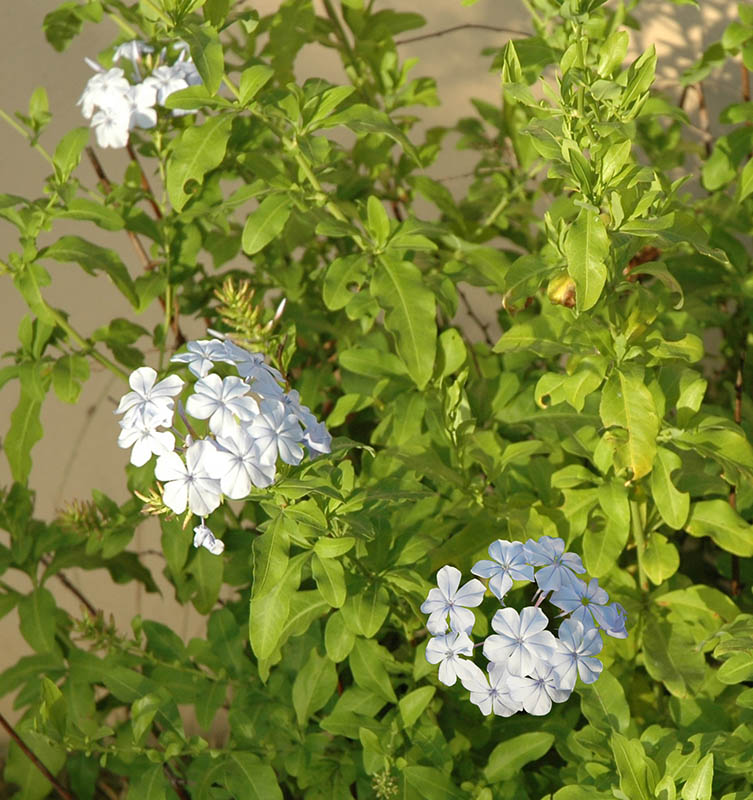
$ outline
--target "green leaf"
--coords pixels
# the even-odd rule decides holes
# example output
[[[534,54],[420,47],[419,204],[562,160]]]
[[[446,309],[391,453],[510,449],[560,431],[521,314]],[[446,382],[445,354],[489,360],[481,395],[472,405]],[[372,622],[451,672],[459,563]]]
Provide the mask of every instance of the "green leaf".
[[[375,636],[383,624],[389,612],[389,595],[385,588],[376,584],[372,584],[359,591],[350,594],[341,611],[346,623],[354,633],[360,634],[369,639]]]
[[[630,710],[621,684],[609,670],[604,670],[597,681],[591,684],[578,684],[577,691],[581,697],[581,710],[586,718],[599,732],[608,735],[614,731],[623,732],[627,729],[630,722]]]
[[[604,386],[600,407],[600,416],[605,427],[617,426],[627,429],[628,437],[625,452],[625,459],[633,474],[632,478],[636,480],[651,472],[657,447],[656,440],[660,423],[651,393],[644,384],[642,370],[624,364],[621,369],[615,370]]]
[[[288,566],[289,538],[288,529],[296,530],[296,523],[281,512],[269,524],[262,535],[255,538],[253,544],[254,559],[253,564],[253,597],[260,597],[276,588],[286,571]]]
[[[291,600],[300,582],[300,573],[303,563],[297,555],[288,565],[286,573],[261,596],[252,596],[250,605],[249,634],[251,647],[258,660],[268,659],[274,653],[283,635],[290,610]],[[300,556],[308,557],[307,552]]]
[[[84,198],[74,198],[69,201],[65,210],[58,212],[57,216],[61,218],[95,222],[97,226],[110,231],[122,230],[125,224],[121,215],[114,209],[101,203]]]
[[[721,665],[716,674],[717,679],[723,684],[732,685],[747,681],[753,676],[753,661],[749,652],[735,654]]]
[[[714,770],[714,754],[709,751],[696,765],[691,772],[686,781],[681,794],[682,800],[711,800],[712,796],[712,786]]]
[[[11,471],[14,480],[22,484],[27,482],[32,467],[31,450],[35,443],[43,437],[43,429],[40,421],[41,401],[28,392],[22,390],[20,394],[19,403],[11,414],[9,430],[3,442],[3,446]]]
[[[199,548],[186,570],[193,575],[197,585],[197,589],[192,599],[194,606],[199,613],[206,614],[210,612],[217,601],[223,580],[224,562],[223,558],[210,553],[204,548]]]
[[[532,732],[519,735],[501,742],[492,751],[484,771],[487,780],[492,783],[508,779],[519,773],[525,765],[544,756],[554,744],[555,738],[553,734],[546,732]]]
[[[360,103],[351,106],[345,110],[329,117],[320,124],[320,128],[330,128],[342,125],[357,133],[374,134],[384,134],[399,144],[402,148],[416,163],[420,165],[420,158],[417,151],[399,127],[393,123],[387,114],[368,105]]]
[[[385,311],[385,327],[395,337],[398,353],[407,368],[409,375],[419,388],[423,389],[431,378],[434,366],[437,334],[436,321],[436,306],[433,292],[428,289],[419,269],[412,263],[383,257],[379,259],[371,286],[372,293]]]
[[[367,223],[366,227],[377,248],[383,248],[389,238],[390,230],[390,221],[382,203],[377,197],[370,195],[367,201]]]
[[[661,534],[654,532],[648,534],[642,560],[643,567],[648,577],[656,586],[673,575],[680,566],[680,558],[677,548]]]
[[[332,696],[337,686],[338,680],[337,671],[333,662],[326,656],[320,656],[316,650],[312,650],[306,662],[297,673],[292,689],[292,701],[299,727],[303,728],[312,714],[324,707]]]
[[[216,30],[208,23],[201,26],[192,25],[185,28],[182,32],[182,37],[190,47],[192,59],[202,79],[204,85],[211,94],[216,94],[222,81],[224,73],[224,62],[223,49]]]
[[[437,768],[424,766],[408,765],[402,771],[402,779],[405,785],[405,792],[401,793],[401,797],[419,797],[425,800],[464,800],[468,795],[458,790],[449,777]]]
[[[250,104],[256,95],[271,78],[274,74],[274,70],[270,67],[262,64],[258,64],[250,67],[243,71],[240,78],[239,85],[240,102],[244,105]]]
[[[324,638],[325,648],[328,657],[335,663],[339,663],[345,659],[351,652],[356,639],[356,635],[346,624],[343,616],[339,611],[330,615],[325,626]]]
[[[706,663],[704,655],[696,646],[696,642],[685,626],[660,621],[650,617],[646,625],[643,634],[643,649],[646,670],[654,680],[661,681],[672,694],[681,698],[691,696],[698,690],[706,675]]]
[[[432,686],[424,686],[410,692],[400,699],[398,706],[400,715],[404,725],[407,728],[413,725],[423,713],[433,698],[436,692],[436,688]]]
[[[63,402],[75,403],[78,399],[83,384],[89,377],[89,366],[88,361],[84,356],[76,355],[65,355],[56,361],[52,371],[52,385],[57,395]]]
[[[281,233],[292,211],[292,202],[287,194],[280,193],[267,196],[261,203],[258,208],[249,215],[244,226],[242,237],[242,249],[249,255],[253,255],[261,250]]]
[[[696,502],[692,507],[686,527],[687,532],[696,537],[708,536],[721,548],[738,556],[749,557],[753,554],[753,525],[747,523],[731,505],[726,500],[716,499]]]
[[[56,177],[59,182],[64,183],[68,180],[71,174],[80,162],[81,155],[89,139],[89,127],[78,127],[65,134],[58,144],[53,155],[53,164],[55,168]]]
[[[355,544],[356,540],[351,536],[343,536],[335,538],[324,537],[317,540],[314,545],[314,552],[321,558],[338,558],[351,550]]]
[[[231,751],[229,755],[228,764],[230,768],[225,777],[225,785],[235,798],[243,798],[243,800],[283,800],[283,795],[272,767],[262,762],[256,755],[239,751]]]
[[[753,192],[753,161],[748,161],[745,165],[741,173],[739,181],[737,198],[737,202],[741,202]]]
[[[578,312],[586,311],[595,305],[600,296],[607,278],[607,269],[605,261],[609,251],[609,238],[604,224],[599,216],[586,208],[582,208],[577,218],[565,236],[564,250],[570,275],[576,283],[576,307]]]
[[[640,741],[636,739],[629,739],[619,733],[614,732],[610,739],[611,748],[615,758],[615,762],[620,776],[620,788],[624,794],[632,800],[654,800],[654,789],[658,778],[656,766],[646,754]]]
[[[87,273],[94,275],[99,271],[105,272],[134,308],[138,306],[138,299],[133,282],[125,265],[115,251],[93,244],[77,236],[63,236],[52,245],[40,251],[39,257],[49,258],[64,263],[74,262],[79,264]]]
[[[208,731],[211,727],[217,713],[225,701],[227,694],[228,685],[223,681],[212,681],[206,690],[201,692],[195,702],[196,719],[201,728]]]
[[[49,285],[51,281],[49,274],[41,264],[35,263],[30,263],[14,275],[13,281],[16,288],[22,296],[33,313],[44,323],[54,327],[58,322],[46,304],[41,293],[41,288]]]
[[[56,624],[55,615],[57,606],[51,593],[46,588],[39,586],[29,594],[24,596],[18,601],[19,627],[22,634],[31,647],[38,653],[53,651],[55,647],[55,636]]]
[[[389,677],[383,663],[382,648],[373,640],[357,637],[349,657],[349,664],[355,683],[362,688],[375,694],[389,702],[396,703],[397,699]]]
[[[312,559],[312,575],[322,596],[331,607],[340,608],[346,600],[347,593],[343,567],[338,560],[331,558],[321,558],[314,552]]]
[[[346,306],[353,296],[353,284],[358,290],[366,277],[369,269],[369,259],[366,254],[358,253],[337,258],[331,262],[326,271],[322,285],[322,295],[325,305],[331,310],[338,310]]]
[[[185,190],[189,181],[201,184],[207,173],[219,166],[223,161],[233,119],[225,115],[219,115],[206,120],[202,125],[188,127],[173,141],[173,149],[167,164],[166,188],[170,202],[176,211],[181,211],[192,195]]]
[[[341,351],[338,358],[340,365],[345,369],[355,374],[375,378],[407,375],[407,371],[403,362],[393,354],[367,347],[359,347]]]
[[[41,800],[49,796],[52,786],[36,766],[14,741],[10,741],[8,749],[8,755],[3,775],[5,780],[18,786],[21,792],[15,796],[24,800]],[[27,746],[54,776],[61,770],[66,760],[66,752],[62,744],[55,743],[41,733],[26,729],[28,722],[16,727],[16,731]]]
[[[653,499],[660,514],[665,523],[675,530],[682,529],[688,517],[690,506],[690,495],[686,492],[680,492],[675,486],[671,479],[671,474],[682,467],[682,462],[679,456],[674,452],[663,447],[658,447],[653,469],[651,473],[651,490]]]
[[[153,765],[153,766],[140,770],[136,778],[130,781],[127,800],[166,800],[169,784],[161,765]]]

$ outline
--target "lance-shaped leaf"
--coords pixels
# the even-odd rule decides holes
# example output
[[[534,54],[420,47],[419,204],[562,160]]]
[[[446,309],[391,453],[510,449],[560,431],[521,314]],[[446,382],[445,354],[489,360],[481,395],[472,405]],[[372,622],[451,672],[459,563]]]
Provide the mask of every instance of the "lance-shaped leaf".
[[[353,105],[341,112],[330,116],[319,124],[319,128],[329,128],[342,125],[357,133],[374,134],[385,134],[399,144],[402,148],[416,163],[420,164],[420,158],[415,148],[403,132],[390,118],[387,114],[363,103]]]
[[[128,300],[132,306],[137,307],[139,302],[133,282],[125,265],[115,251],[94,244],[78,236],[63,236],[51,246],[40,251],[39,256],[55,260],[59,262],[70,262],[77,263],[88,273],[92,275],[99,271],[105,272],[121,292]]]
[[[679,456],[669,449],[659,447],[656,454],[656,458],[651,476],[651,490],[654,502],[664,522],[672,528],[678,530],[682,528],[688,516],[690,504],[690,495],[686,492],[680,492],[675,486],[671,478],[671,474],[682,466],[682,462]]]
[[[591,210],[582,208],[577,218],[566,235],[564,249],[568,264],[568,271],[576,284],[576,307],[578,312],[586,311],[595,305],[600,296],[607,278],[607,269],[605,261],[609,251],[609,240],[605,226],[600,217]]]
[[[252,255],[260,251],[273,239],[281,233],[292,211],[292,202],[286,194],[273,194],[265,198],[256,210],[251,213],[246,221],[242,236],[242,248],[247,254]]]
[[[380,257],[370,289],[385,312],[385,326],[395,338],[398,353],[408,370],[410,376],[419,388],[425,388],[433,372],[437,337],[435,299],[433,293],[426,286],[419,269],[410,262],[394,260]]]
[[[43,429],[40,421],[41,401],[28,392],[21,390],[19,402],[12,414],[10,428],[4,440],[3,445],[14,480],[24,484],[27,480],[32,466],[30,452],[35,443],[43,437]]]
[[[627,464],[633,470],[633,479],[637,480],[651,471],[657,447],[656,440],[660,424],[652,395],[644,383],[642,369],[629,365],[623,365],[620,370],[615,370],[604,386],[600,408],[600,416],[605,427],[619,426],[626,429],[628,434],[624,453]]]
[[[188,181],[202,182],[207,173],[218,166],[224,158],[232,121],[230,117],[222,115],[209,118],[203,125],[186,128],[177,140],[167,164],[166,186],[170,202],[176,210],[180,211],[192,196],[185,190]]]
[[[696,502],[692,507],[686,529],[690,534],[696,537],[708,536],[720,547],[728,552],[744,557],[749,557],[753,555],[753,525],[745,521],[739,514],[726,500],[715,499]]]
[[[182,37],[189,45],[192,59],[207,89],[213,94],[217,93],[224,74],[224,62],[223,49],[216,30],[210,25],[205,23],[201,26],[193,25],[187,26],[182,33]]]

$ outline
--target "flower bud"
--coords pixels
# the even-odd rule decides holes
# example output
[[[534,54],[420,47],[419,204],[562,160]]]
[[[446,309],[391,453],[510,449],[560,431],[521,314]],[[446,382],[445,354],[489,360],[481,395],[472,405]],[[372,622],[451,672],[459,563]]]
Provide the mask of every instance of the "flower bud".
[[[563,272],[551,280],[547,288],[547,295],[549,299],[553,304],[562,305],[568,308],[573,308],[576,303],[576,289],[574,281],[567,272]]]

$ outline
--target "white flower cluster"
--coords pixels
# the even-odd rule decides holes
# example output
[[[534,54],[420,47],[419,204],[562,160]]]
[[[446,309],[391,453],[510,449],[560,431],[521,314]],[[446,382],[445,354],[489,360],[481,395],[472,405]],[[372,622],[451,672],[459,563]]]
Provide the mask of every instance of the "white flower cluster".
[[[81,105],[83,117],[90,119],[96,134],[98,144],[102,147],[122,148],[127,146],[129,131],[137,127],[147,129],[154,127],[157,122],[156,104],[163,105],[167,97],[174,92],[201,83],[201,78],[193,62],[187,54],[187,46],[183,41],[172,45],[180,51],[177,60],[170,65],[164,63],[153,68],[148,76],[142,79],[140,67],[144,64],[143,56],[153,52],[153,48],[138,40],[119,45],[114,54],[114,62],[129,61],[132,67],[131,74],[138,82],[133,84],[128,80],[123,69],[115,66],[107,71],[90,59],[85,60],[96,72],[88,82],[77,104]],[[153,60],[154,65],[165,60],[167,50],[163,49],[159,58]],[[181,110],[173,110],[173,116],[191,112]]]
[[[201,524],[195,528],[194,544],[219,555],[225,548],[204,523],[204,518],[217,508],[223,498],[244,499],[253,487],[266,488],[275,481],[278,459],[290,465],[300,464],[306,447],[311,455],[331,452],[331,437],[326,428],[301,402],[297,391],[284,392],[281,373],[265,363],[262,354],[249,352],[230,341],[215,339],[188,342],[186,352],[175,355],[171,360],[186,365],[197,379],[183,409],[179,401],[178,411],[189,431],[194,429],[185,414],[197,420],[207,420],[209,434],[202,439],[188,433],[177,449],[175,436],[184,437],[173,425],[176,398],[184,388],[184,381],[174,374],[156,383],[157,372],[149,367],[141,367],[131,374],[129,381],[132,390],[122,397],[115,413],[123,415],[118,446],[131,449],[130,463],[142,467],[156,454],[155,477],[164,483],[162,498],[165,505],[179,515],[187,510],[201,517]],[[239,376],[220,377],[212,371],[216,362],[233,365]]]
[[[488,547],[491,560],[481,560],[472,567],[472,573],[488,581],[489,589],[504,606],[494,614],[491,625],[495,632],[483,642],[483,654],[489,661],[486,673],[471,660],[475,646],[469,636],[476,620],[472,608],[481,605],[487,586],[475,578],[460,587],[461,572],[448,564],[437,572],[438,587],[431,590],[420,611],[429,614],[427,627],[432,636],[426,647],[426,660],[439,666],[439,680],[450,687],[459,679],[484,715],[494,714],[507,717],[521,711],[536,715],[548,714],[553,702],[563,702],[570,696],[579,675],[583,683],[594,683],[602,672],[602,663],[595,657],[603,647],[602,633],[617,638],[627,638],[625,611],[619,603],[608,604],[609,597],[594,578],[588,584],[576,576],[585,572],[579,555],[565,552],[563,539],[545,536],[536,541],[530,538],[526,543],[497,540]],[[538,586],[533,604],[518,611],[504,605],[504,597],[515,581],[535,582]],[[558,617],[564,617],[556,637],[547,629],[549,619],[540,606],[545,599],[561,611]]]

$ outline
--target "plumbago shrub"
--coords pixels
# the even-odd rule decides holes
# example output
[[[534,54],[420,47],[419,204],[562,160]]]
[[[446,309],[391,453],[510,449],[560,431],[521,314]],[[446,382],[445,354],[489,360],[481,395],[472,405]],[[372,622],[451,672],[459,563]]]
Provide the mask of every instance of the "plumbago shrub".
[[[0,721],[11,739],[3,776],[19,798],[386,798],[743,800],[753,796],[753,471],[751,382],[753,133],[748,68],[753,69],[753,13],[747,5],[669,94],[654,92],[655,51],[628,58],[635,2],[529,0],[529,33],[498,30],[477,66],[501,79],[498,103],[474,101],[475,116],[420,132],[421,108],[438,103],[435,83],[409,57],[412,37],[443,33],[418,15],[365,0],[287,0],[268,16],[229,0],[72,1],[45,17],[45,36],[61,52],[85,24],[111,25],[113,46],[89,56],[90,77],[80,88],[81,126],[50,143],[48,97],[37,89],[25,114],[1,113],[50,164],[50,177],[28,196],[0,195],[0,218],[17,229],[19,246],[0,261],[4,294],[29,306],[0,370],[0,385],[19,396],[2,441],[14,482],[2,490],[0,565],[14,580],[0,583],[1,613],[17,610],[20,630],[32,651],[0,674],[0,693],[14,693],[15,719]],[[76,402],[91,371],[106,369],[123,379],[111,432],[122,448],[129,499],[120,504],[93,487],[91,498],[72,498],[52,522],[37,519],[28,483],[43,403]],[[176,599],[206,617],[205,636],[186,641],[167,625],[137,616],[124,631],[65,576],[69,568],[106,569],[114,582],[158,586],[131,540],[145,513],[160,520],[163,573]],[[115,284],[133,313],[81,331],[47,294],[73,265]],[[737,63],[741,96],[716,121],[692,124],[682,105],[729,59]],[[293,72],[304,46],[337,50],[347,77],[343,86]],[[476,158],[467,191],[443,179],[433,163],[457,146]],[[500,338],[491,338],[478,298],[499,309]],[[80,612],[57,609],[54,592],[74,592]],[[477,335],[454,322],[462,309],[480,323]],[[138,320],[148,308],[162,321],[150,332]],[[189,342],[183,331],[198,320],[207,334]]]

